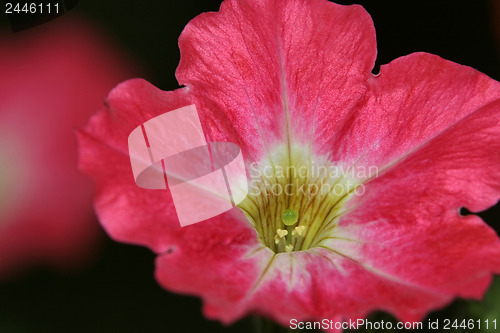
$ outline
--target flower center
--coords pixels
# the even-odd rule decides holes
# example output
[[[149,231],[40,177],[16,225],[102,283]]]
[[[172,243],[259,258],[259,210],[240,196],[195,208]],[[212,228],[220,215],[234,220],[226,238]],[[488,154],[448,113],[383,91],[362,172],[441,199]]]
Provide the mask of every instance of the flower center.
[[[325,158],[314,157],[305,147],[294,145],[290,149],[284,145],[276,148],[258,164],[251,164],[248,196],[239,206],[259,234],[260,241],[276,253],[306,250],[320,245],[334,234],[340,217],[345,210],[345,204],[353,195],[360,194],[361,183],[351,169],[332,164]]]

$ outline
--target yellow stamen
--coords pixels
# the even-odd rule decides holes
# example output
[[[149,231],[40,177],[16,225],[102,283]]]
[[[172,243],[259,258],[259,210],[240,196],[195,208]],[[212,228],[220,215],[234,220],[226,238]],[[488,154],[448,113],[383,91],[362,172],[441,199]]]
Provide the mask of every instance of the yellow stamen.
[[[295,227],[291,234],[292,234],[292,237],[299,237],[303,235],[304,235],[306,227],[304,226],[299,226]]]
[[[277,235],[276,236],[275,234],[274,239],[275,244],[279,244],[279,242],[280,242],[282,238]]]
[[[277,229],[276,234],[281,238],[286,237],[284,236],[288,235],[288,231],[283,229]]]

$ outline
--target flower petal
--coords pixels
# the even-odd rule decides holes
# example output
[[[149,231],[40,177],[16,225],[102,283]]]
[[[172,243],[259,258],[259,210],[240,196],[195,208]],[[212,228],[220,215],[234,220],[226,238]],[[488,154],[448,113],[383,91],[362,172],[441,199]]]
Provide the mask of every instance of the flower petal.
[[[448,91],[445,84],[439,89],[425,90],[421,101],[431,100],[429,105],[422,103],[418,109],[419,93],[404,95],[406,103],[417,108],[413,112],[400,108],[403,127],[394,126],[392,131],[400,134],[395,138],[390,131],[382,139],[381,149],[374,149],[373,153],[364,155],[365,160],[382,161],[388,157],[393,158],[402,147],[411,147],[407,153],[381,171],[380,175],[368,181],[364,186],[365,194],[349,203],[349,213],[341,218],[338,229],[358,228],[352,237],[364,244],[358,260],[362,266],[370,267],[372,271],[404,283],[441,294],[449,299],[456,297],[480,298],[488,286],[493,273],[500,274],[500,242],[496,233],[477,216],[459,216],[460,207],[466,207],[473,211],[484,210],[497,202],[500,196],[500,176],[498,169],[500,162],[500,102],[494,99],[498,94],[498,84],[468,67],[458,72],[459,66],[447,62],[446,66],[454,68],[453,75],[465,83],[463,90],[458,89],[454,98],[447,97]],[[420,303],[414,302],[416,310],[423,314],[439,305],[430,297]],[[402,308],[392,307],[392,312],[405,319]],[[390,306],[391,299],[380,298],[380,306]],[[452,118],[447,107],[451,104],[455,113]],[[432,98],[443,98],[441,106]],[[436,86],[443,77],[432,79]],[[470,80],[462,80],[464,75],[472,75]],[[387,122],[396,121],[380,117]],[[370,136],[368,129],[363,135]]]
[[[132,79],[121,84],[111,91],[106,102],[107,106],[94,115],[78,134],[80,147],[80,169],[93,176],[97,185],[95,207],[98,217],[110,235],[117,240],[145,245],[160,252],[166,247],[162,244],[168,243],[166,236],[171,229],[178,227],[178,223],[170,192],[163,190],[150,190],[139,188],[135,183],[132,173],[128,149],[128,137],[131,131],[144,122],[167,111],[179,108],[191,104],[188,90],[184,88],[171,92],[163,92],[142,79]]]
[[[352,118],[346,120],[346,130],[338,133],[333,145],[329,148],[332,161],[342,161],[352,164],[378,167],[380,173],[396,164],[417,150],[429,144],[449,128],[460,126],[467,126],[467,121],[462,121],[490,103],[500,99],[500,83],[469,67],[456,64],[434,55],[423,53],[415,53],[395,60],[381,67],[381,73],[368,81],[370,89]],[[475,155],[476,150],[483,150],[483,156],[488,157],[488,149],[493,148],[484,141],[491,140],[491,136],[485,135],[495,132],[494,122],[487,125],[492,128],[481,135],[476,135],[469,146],[463,148]],[[467,131],[462,134],[473,135],[472,131]],[[451,141],[442,144],[455,145]],[[477,124],[478,128],[485,124]],[[495,202],[490,201],[489,207]]]
[[[374,63],[376,52],[374,27],[370,17],[361,6],[340,6],[327,1],[307,0],[263,1],[230,0],[222,3],[219,13],[205,13],[192,20],[186,27],[180,37],[181,60],[176,74],[180,84],[188,86],[198,107],[201,119],[210,141],[231,141],[239,144],[249,159],[258,160],[270,145],[292,139],[310,143],[314,130],[321,144],[328,145],[330,134],[345,125],[344,120],[366,91],[366,80]]]
[[[162,286],[169,290],[182,293],[199,296],[205,300],[204,311],[208,318],[216,318],[226,323],[230,323],[246,315],[251,305],[245,301],[273,256],[272,252],[256,240],[256,232],[240,218],[236,218],[226,213],[208,221],[180,229],[170,235],[171,244],[168,250],[156,259],[156,278]]]

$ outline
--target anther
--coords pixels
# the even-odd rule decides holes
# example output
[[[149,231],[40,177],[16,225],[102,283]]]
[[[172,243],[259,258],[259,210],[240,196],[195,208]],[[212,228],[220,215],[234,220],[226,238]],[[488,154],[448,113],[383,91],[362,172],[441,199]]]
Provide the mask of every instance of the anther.
[[[277,229],[276,234],[281,238],[286,237],[284,236],[288,235],[288,231],[283,229]]]
[[[304,235],[306,226],[298,226],[294,228],[292,232],[292,237],[299,237],[303,235]]]
[[[287,235],[288,235],[288,231],[283,229],[280,229],[278,228],[274,237],[275,244],[279,244],[280,241]]]
[[[274,238],[275,244],[279,244],[279,242],[280,242],[282,238],[277,235],[275,235]]]

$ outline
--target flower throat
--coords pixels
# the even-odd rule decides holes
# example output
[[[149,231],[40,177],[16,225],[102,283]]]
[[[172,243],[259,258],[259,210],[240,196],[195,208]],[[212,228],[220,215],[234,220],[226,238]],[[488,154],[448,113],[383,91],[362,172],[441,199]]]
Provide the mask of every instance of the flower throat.
[[[300,146],[293,146],[289,149],[284,145],[276,148],[258,164],[251,164],[248,197],[238,205],[257,232],[262,243],[276,253],[307,250],[319,246],[333,236],[340,217],[345,210],[345,204],[351,197],[359,192],[360,183],[350,171],[331,164],[325,159],[313,158],[308,150]]]

